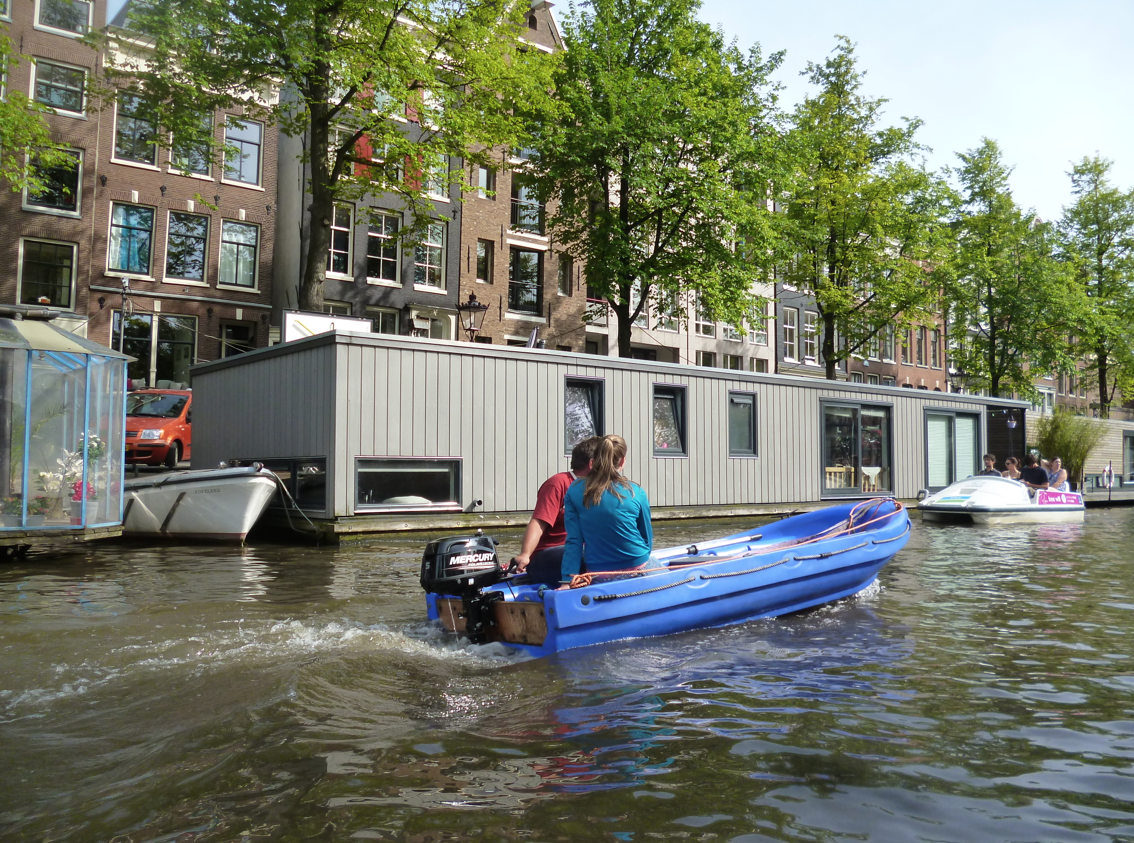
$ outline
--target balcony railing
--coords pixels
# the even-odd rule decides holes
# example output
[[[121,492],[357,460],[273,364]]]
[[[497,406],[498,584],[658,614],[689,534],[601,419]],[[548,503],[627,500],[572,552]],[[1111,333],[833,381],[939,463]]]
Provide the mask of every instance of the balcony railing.
[[[540,284],[520,281],[509,281],[508,309],[513,312],[526,313],[540,316],[542,312],[541,289]]]

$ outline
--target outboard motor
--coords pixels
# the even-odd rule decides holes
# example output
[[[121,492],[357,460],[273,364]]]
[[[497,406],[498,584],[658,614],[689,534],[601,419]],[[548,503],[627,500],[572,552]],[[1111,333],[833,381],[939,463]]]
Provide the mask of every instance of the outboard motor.
[[[489,627],[493,626],[491,604],[504,596],[498,592],[483,593],[483,589],[502,580],[506,576],[496,553],[497,540],[478,531],[477,536],[451,537],[431,542],[427,545],[423,556],[420,580],[422,588],[428,593],[461,596],[466,634],[474,644],[487,643]]]

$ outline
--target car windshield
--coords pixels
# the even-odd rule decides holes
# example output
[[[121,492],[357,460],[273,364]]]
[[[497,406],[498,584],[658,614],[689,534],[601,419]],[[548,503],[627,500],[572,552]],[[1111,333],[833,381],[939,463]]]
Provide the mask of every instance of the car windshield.
[[[135,393],[128,395],[127,406],[127,415],[141,417],[176,418],[180,416],[187,402],[187,397],[179,395]]]

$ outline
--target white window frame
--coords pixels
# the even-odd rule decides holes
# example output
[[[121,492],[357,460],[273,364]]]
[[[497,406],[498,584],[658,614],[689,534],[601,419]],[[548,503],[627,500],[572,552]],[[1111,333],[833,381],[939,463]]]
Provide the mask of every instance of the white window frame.
[[[391,287],[402,287],[402,255],[401,240],[399,236],[373,232],[374,219],[391,219],[396,220],[400,234],[402,220],[399,214],[387,213],[371,212],[371,223],[368,224],[366,233],[367,247],[366,282],[371,285]],[[396,278],[392,281],[370,275],[369,271],[370,257],[369,247],[372,239],[384,241],[394,240]],[[378,258],[383,261],[387,259]]]
[[[497,177],[495,168],[481,165],[477,165],[477,175],[476,194],[479,198],[491,201],[495,201],[497,196],[496,185]],[[487,173],[487,178],[482,177]],[[491,196],[488,194],[491,190]]]
[[[799,341],[798,308],[784,307],[783,332],[783,360],[793,362],[800,362],[798,355],[800,351]]]
[[[699,336],[716,338],[716,323],[704,309],[699,297],[695,305],[694,321],[694,333]]]
[[[159,163],[159,152],[157,144],[152,147],[154,160],[152,164],[147,162],[121,158],[117,157],[117,137],[119,126],[119,108],[122,95],[141,97],[128,91],[119,91],[115,98],[113,132],[111,139],[111,161],[116,164],[155,171],[160,170]],[[155,140],[159,128],[155,120]]]
[[[489,285],[494,283],[496,256],[495,241],[483,238],[478,238],[474,246],[475,251],[473,256],[474,266],[474,283]],[[487,278],[480,278],[480,249],[482,244],[486,247],[485,251],[487,263]]]
[[[79,119],[87,119],[86,108],[89,98],[89,85],[90,69],[85,67],[52,60],[35,57],[32,59],[33,71],[30,75],[30,85],[29,98],[33,101],[45,106],[54,114]],[[37,82],[41,64],[64,68],[69,70],[78,71],[83,74],[83,88],[82,105],[80,111],[62,110],[48,103],[39,101],[36,97]]]
[[[446,293],[446,226],[439,222],[432,222],[428,224],[424,238],[414,246],[414,287],[415,291],[442,293]],[[439,284],[435,286],[430,284],[425,284],[417,282],[417,273],[418,267],[423,266],[427,269],[432,265],[427,262],[423,263],[419,260],[422,249],[437,249],[439,256]],[[440,240],[435,242],[428,239],[436,230],[441,232]]]
[[[56,310],[67,312],[74,312],[77,292],[76,285],[78,262],[78,244],[74,242],[38,237],[22,237],[19,241],[18,256],[16,301],[20,302],[22,298],[23,275],[25,252],[25,243],[29,241],[59,246],[69,246],[72,250],[72,259],[70,289],[70,306],[65,308],[54,305],[45,305]]]
[[[722,339],[726,341],[738,343],[743,342],[743,338],[741,335],[739,330],[733,325],[726,323],[722,325]]]
[[[894,357],[896,339],[894,334],[894,330],[892,326],[887,326],[884,330],[881,347],[881,358],[883,362],[894,362],[895,356]]]
[[[803,346],[803,358],[805,363],[817,364],[818,358],[818,340],[817,336],[818,322],[818,313],[814,311],[804,311],[804,322],[802,334]]]
[[[750,320],[749,342],[755,345],[768,346],[768,332],[767,325],[770,317],[768,311],[768,304],[765,303],[762,307],[764,312],[761,316],[758,312],[753,314],[755,318]]]
[[[84,150],[67,147],[64,151],[76,153],[77,163],[76,209],[71,211],[48,208],[30,203],[28,197],[28,188],[26,185],[22,192],[22,209],[27,212],[78,219],[82,217],[82,193],[84,170]],[[24,158],[29,171],[32,165],[30,154]]]
[[[156,280],[154,264],[156,239],[157,235],[158,211],[156,207],[136,202],[111,201],[107,223],[106,276],[138,278],[145,280]],[[117,205],[150,209],[152,213],[152,226],[150,230],[149,272],[144,274],[127,270],[110,268],[110,258],[112,251],[114,223],[114,209]]]
[[[448,192],[450,169],[448,156],[442,156],[440,162],[423,173],[424,185],[426,194],[431,200],[449,203],[450,199]]]
[[[715,351],[707,350],[697,350],[695,358],[697,367],[708,367],[717,368],[717,355]]]
[[[221,219],[220,230],[220,244],[218,256],[217,288],[237,291],[259,293],[259,270],[262,252],[262,226],[245,220],[227,219]],[[223,280],[222,269],[224,246],[224,232],[226,223],[244,226],[249,226],[256,229],[257,237],[255,248],[254,275],[253,286],[245,286],[234,284],[225,284]]]
[[[166,216],[164,261],[162,275],[164,283],[175,283],[180,285],[208,287],[210,241],[213,232],[212,219],[209,214],[202,214],[185,210],[169,209]],[[203,276],[202,280],[190,279],[168,274],[169,240],[171,229],[171,219],[174,214],[204,218],[206,222],[205,245],[203,264]]]
[[[354,269],[354,232],[355,214],[353,205],[346,203],[335,203],[332,207],[332,216],[330,226],[330,235],[328,247],[326,277],[339,280],[354,281],[354,272],[341,272],[333,270],[334,256],[339,253],[334,250],[334,233],[345,231],[347,235],[346,259],[348,270]],[[335,224],[338,222],[337,215],[345,209],[348,218],[346,227]]]
[[[44,0],[36,0],[34,11],[34,29],[62,36],[76,39],[85,37],[90,31],[92,27],[94,4],[93,0],[82,0],[88,7],[87,11],[86,32],[77,32],[52,26],[48,24],[41,23],[40,16]],[[0,16],[0,19],[10,20],[12,0],[7,0],[8,7],[8,16]]]
[[[0,21],[11,22],[11,7],[13,0],[0,0],[0,4],[3,4],[3,9],[0,13]]]
[[[266,134],[266,128],[264,122],[226,113],[224,122],[223,157],[221,164],[220,182],[249,189],[263,191],[264,171],[263,163]],[[254,183],[232,179],[227,176],[229,151],[228,130],[230,122],[238,122],[242,124],[257,124],[260,128],[260,142],[258,148],[257,175],[258,181]]]
[[[176,137],[171,133],[169,139],[170,145],[167,166],[167,171],[173,174],[209,181],[213,181],[211,174],[214,161],[212,156],[215,151],[215,135],[216,123],[213,115],[209,115],[210,135],[213,139],[209,151],[204,173],[200,173],[189,170],[182,169],[178,164],[176,156],[177,152]]]

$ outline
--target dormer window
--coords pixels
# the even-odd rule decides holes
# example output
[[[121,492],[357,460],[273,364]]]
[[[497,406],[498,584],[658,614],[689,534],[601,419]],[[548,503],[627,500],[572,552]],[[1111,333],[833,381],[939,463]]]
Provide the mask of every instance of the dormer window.
[[[530,30],[538,30],[538,23],[537,19],[535,15],[530,15],[528,19],[528,26]]]

